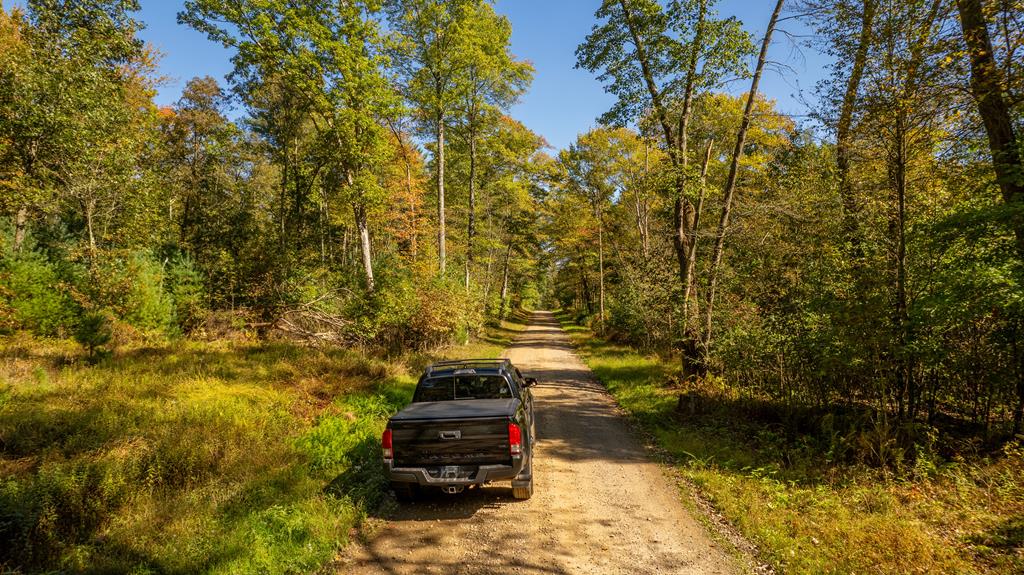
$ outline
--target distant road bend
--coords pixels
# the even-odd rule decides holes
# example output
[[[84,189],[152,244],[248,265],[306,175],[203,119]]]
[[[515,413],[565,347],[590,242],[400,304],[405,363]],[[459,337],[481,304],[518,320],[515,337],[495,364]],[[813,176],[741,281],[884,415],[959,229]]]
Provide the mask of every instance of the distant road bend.
[[[453,496],[436,495],[412,504],[402,505],[386,518],[386,524],[365,542],[352,545],[337,572],[360,575],[469,574],[731,574],[739,572],[736,561],[708,536],[704,528],[681,506],[678,489],[648,454],[623,417],[616,412],[614,401],[572,350],[566,335],[550,312],[534,312],[530,325],[505,354],[524,372],[541,380],[534,392],[538,441],[535,459],[535,492],[528,501],[513,501],[508,485],[489,486]]]

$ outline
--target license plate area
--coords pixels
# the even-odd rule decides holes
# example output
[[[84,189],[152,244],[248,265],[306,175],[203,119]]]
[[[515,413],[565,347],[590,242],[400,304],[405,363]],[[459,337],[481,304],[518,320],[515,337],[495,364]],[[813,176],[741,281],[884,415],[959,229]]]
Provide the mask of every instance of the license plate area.
[[[426,470],[430,478],[437,480],[451,481],[458,480],[471,480],[477,475],[479,466],[453,465],[449,466],[435,466],[427,467]]]

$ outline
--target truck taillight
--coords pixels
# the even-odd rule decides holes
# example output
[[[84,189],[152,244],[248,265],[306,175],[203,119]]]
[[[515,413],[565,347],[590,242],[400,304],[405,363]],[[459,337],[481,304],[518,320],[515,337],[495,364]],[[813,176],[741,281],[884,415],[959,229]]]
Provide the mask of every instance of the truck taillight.
[[[511,457],[521,457],[522,453],[522,436],[521,429],[516,423],[509,423],[508,428],[508,432],[510,451]]]
[[[393,450],[392,429],[385,429],[382,436],[382,444],[383,458],[387,460],[393,459]]]

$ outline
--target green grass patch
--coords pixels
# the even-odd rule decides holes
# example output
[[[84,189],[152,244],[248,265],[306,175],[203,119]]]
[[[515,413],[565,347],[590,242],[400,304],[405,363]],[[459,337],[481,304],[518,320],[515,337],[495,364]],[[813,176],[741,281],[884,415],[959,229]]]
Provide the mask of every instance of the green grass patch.
[[[806,434],[747,420],[743,411],[730,412],[729,404],[700,403],[695,414],[677,409],[681,389],[675,363],[601,340],[563,315],[559,317],[586,362],[624,409],[672,455],[677,467],[738,530],[758,545],[764,558],[782,572],[795,574],[914,573],[952,573],[979,574],[1024,572],[1024,522],[1024,449],[1011,445],[996,457],[946,461],[920,458],[918,466],[897,477],[862,465],[838,461],[830,451],[826,430]]]
[[[35,341],[18,336],[0,340],[0,571],[96,573],[310,573],[332,560],[353,531],[384,500],[386,481],[380,464],[379,437],[387,418],[410,400],[419,368],[432,356],[383,360],[355,350],[317,349],[284,343],[204,343],[181,341],[160,346],[122,350],[92,366],[83,360],[79,346],[65,341]],[[442,351],[444,356],[497,355],[521,325],[508,323],[485,340]]]

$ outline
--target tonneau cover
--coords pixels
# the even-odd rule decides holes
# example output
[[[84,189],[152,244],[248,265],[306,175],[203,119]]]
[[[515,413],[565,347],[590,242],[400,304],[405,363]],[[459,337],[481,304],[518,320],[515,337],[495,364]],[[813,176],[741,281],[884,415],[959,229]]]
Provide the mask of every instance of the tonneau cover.
[[[413,403],[392,417],[392,421],[434,420],[449,419],[465,419],[513,416],[518,408],[520,400],[515,398],[507,398],[505,399],[491,399],[461,400]]]

